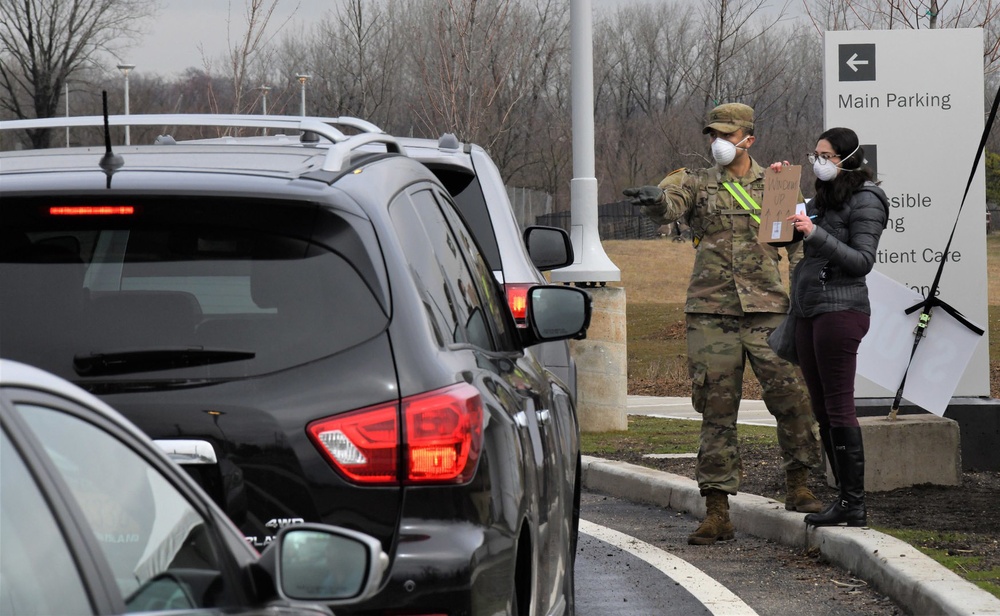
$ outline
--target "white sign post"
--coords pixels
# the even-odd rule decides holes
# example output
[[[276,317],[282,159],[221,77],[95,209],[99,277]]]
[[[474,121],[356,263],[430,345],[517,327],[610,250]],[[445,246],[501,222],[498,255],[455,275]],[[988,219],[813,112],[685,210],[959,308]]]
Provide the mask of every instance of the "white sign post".
[[[985,226],[985,172],[982,160],[959,218],[959,208],[984,127],[983,33],[981,29],[939,29],[931,30],[843,31],[825,33],[825,127],[844,126],[855,130],[890,202],[889,225],[881,239],[875,270],[925,298],[936,274],[953,226],[958,222],[938,288],[938,297],[980,326],[988,321]],[[989,397],[988,333],[980,337],[955,339],[954,344],[975,344],[952,396]],[[859,374],[856,394],[859,398],[892,397],[898,384],[887,388]],[[859,373],[866,364],[889,368],[881,357],[878,362],[865,362],[880,332],[870,331],[859,353]],[[950,328],[935,328],[935,322],[953,318],[940,308],[935,308],[925,336],[931,337]],[[912,330],[902,333],[912,342]],[[905,366],[909,352],[899,359]]]

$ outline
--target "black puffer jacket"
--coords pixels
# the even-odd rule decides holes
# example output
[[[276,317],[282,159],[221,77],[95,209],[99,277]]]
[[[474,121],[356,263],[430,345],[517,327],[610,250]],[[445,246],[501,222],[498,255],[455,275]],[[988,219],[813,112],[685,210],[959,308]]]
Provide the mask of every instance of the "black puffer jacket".
[[[824,313],[845,310],[853,310],[871,314],[865,277],[874,267],[879,240],[888,220],[888,200],[884,192],[875,183],[867,182],[864,186],[854,193],[847,207],[836,210],[828,210],[820,216],[814,208],[808,208],[808,215],[819,215],[813,221],[816,228],[803,243],[804,255],[792,274],[791,308],[798,316],[811,317]]]

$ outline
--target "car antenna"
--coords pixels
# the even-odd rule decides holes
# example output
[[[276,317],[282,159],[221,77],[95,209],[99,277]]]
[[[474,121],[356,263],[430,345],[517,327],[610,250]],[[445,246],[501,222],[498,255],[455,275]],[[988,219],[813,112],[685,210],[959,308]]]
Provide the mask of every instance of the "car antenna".
[[[99,165],[105,173],[107,177],[107,188],[110,189],[112,176],[119,168],[123,166],[124,162],[122,156],[112,153],[109,125],[108,102],[107,90],[102,91],[103,97],[104,132],[106,149],[105,153],[101,159]]]

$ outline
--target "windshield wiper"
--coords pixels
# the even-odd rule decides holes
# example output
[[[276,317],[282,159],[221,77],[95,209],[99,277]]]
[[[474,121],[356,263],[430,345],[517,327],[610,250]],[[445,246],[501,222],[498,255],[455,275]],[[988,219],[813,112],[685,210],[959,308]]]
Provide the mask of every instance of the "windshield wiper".
[[[74,370],[81,376],[91,376],[114,375],[191,367],[250,359],[255,357],[256,353],[251,351],[224,349],[211,349],[199,347],[191,348],[172,348],[128,350],[74,356]]]

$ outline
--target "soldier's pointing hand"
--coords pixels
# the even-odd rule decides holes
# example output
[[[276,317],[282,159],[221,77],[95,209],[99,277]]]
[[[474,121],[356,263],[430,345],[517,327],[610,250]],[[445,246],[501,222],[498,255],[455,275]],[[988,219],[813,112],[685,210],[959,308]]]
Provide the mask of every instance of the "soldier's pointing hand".
[[[637,206],[644,206],[655,205],[661,202],[664,195],[663,190],[655,186],[640,186],[642,187],[628,188],[623,190],[623,194],[630,199],[632,205]]]

